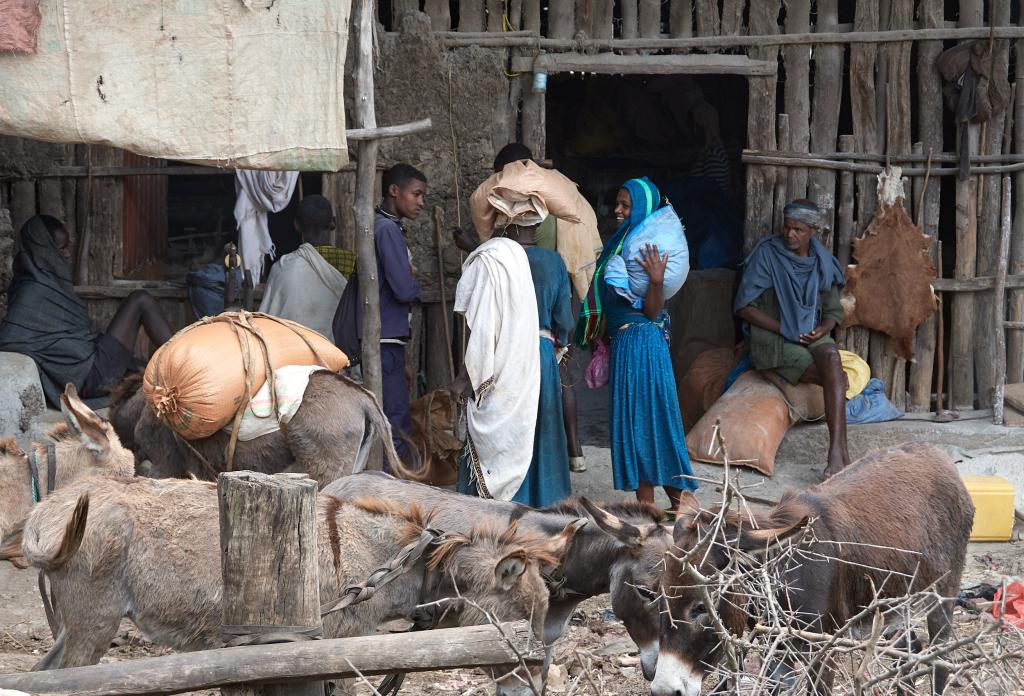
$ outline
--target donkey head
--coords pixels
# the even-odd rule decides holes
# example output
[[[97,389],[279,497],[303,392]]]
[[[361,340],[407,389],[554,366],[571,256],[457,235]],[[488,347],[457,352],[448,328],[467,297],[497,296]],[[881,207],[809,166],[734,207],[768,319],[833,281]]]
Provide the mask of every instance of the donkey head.
[[[659,589],[661,609],[659,656],[656,673],[652,686],[652,696],[700,696],[704,673],[720,658],[720,641],[706,607],[704,587],[682,561],[689,555],[688,566],[701,575],[707,576],[724,567],[734,549],[756,557],[803,530],[810,520],[807,512],[787,496],[768,515],[760,516],[727,512],[717,534],[714,523],[719,513],[715,510],[703,510],[694,495],[686,493],[681,500],[673,533],[676,548],[667,554]],[[717,602],[715,610],[726,629],[738,635],[747,629],[748,618],[740,600],[729,601],[728,597]]]
[[[664,566],[664,554],[671,548],[672,540],[668,529],[659,523],[660,513],[652,506],[630,503],[613,505],[619,516],[584,498],[579,501],[601,529],[618,548],[610,572],[610,587],[612,610],[622,621],[629,634],[640,650],[641,668],[646,679],[653,680],[658,659],[659,621],[658,586]]]
[[[110,425],[91,410],[81,401],[74,386],[69,384],[59,400],[67,423],[54,426],[47,435],[48,443],[33,444],[28,453],[22,452],[12,438],[0,444],[0,541],[15,533],[30,512],[34,503],[32,470],[33,464],[38,475],[35,482],[37,499],[42,499],[47,492],[64,485],[84,475],[100,474],[118,478],[131,478],[134,474],[134,456],[120,444]],[[49,462],[51,443],[54,462]]]
[[[448,536],[431,555],[429,565],[440,576],[434,593],[439,597],[460,596],[468,600],[457,614],[456,622],[462,625],[486,623],[489,617],[499,621],[530,619],[534,635],[542,637],[548,608],[549,593],[541,570],[560,565],[575,533],[585,524],[585,520],[576,520],[565,527],[562,532],[550,538],[518,531],[518,522],[513,522],[503,529],[484,523],[477,525],[468,535],[456,534]],[[514,676],[498,681],[497,695],[502,696],[515,696],[535,693],[524,681],[526,677]],[[514,669],[515,665],[493,668],[493,676],[504,675]],[[539,671],[529,677],[539,686]]]

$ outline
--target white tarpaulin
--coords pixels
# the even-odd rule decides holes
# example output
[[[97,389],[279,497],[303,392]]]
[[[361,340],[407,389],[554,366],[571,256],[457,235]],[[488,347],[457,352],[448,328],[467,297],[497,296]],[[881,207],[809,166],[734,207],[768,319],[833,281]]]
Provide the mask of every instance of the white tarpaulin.
[[[48,141],[108,144],[148,156],[253,169],[290,170],[336,170],[348,162],[345,132],[343,86],[350,3],[346,0],[41,0],[42,20],[36,54],[0,53],[0,133]]]

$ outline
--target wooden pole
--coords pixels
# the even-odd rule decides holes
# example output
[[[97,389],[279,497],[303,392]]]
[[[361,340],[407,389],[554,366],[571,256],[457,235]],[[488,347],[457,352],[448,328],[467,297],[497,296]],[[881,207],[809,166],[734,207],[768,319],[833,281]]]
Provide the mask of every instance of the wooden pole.
[[[842,81],[844,47],[839,44],[818,46],[814,50],[814,88],[813,97],[814,107],[810,129],[810,145],[813,150],[836,147],[842,91],[836,88]],[[822,232],[822,242],[832,251],[835,236],[836,174],[827,170],[812,170],[809,174],[809,194],[822,210],[825,218],[825,227]],[[818,0],[816,31],[833,31],[838,24],[838,0]]]
[[[310,639],[321,636],[317,543],[317,483],[303,474],[268,474],[242,471],[220,474],[218,486],[223,593],[223,641],[252,639],[274,632],[298,634]],[[323,696],[323,682],[313,681],[261,687],[246,686],[222,689],[223,696]]]
[[[1024,273],[1024,172],[1017,174],[1015,178],[1016,195],[1009,265],[1009,272],[1013,274]],[[1014,109],[1014,140],[1017,153],[1024,153],[1024,59],[1024,41],[1018,41],[1016,45],[1016,97]],[[1012,331],[1008,337],[1007,350],[1008,356],[1007,377],[1008,383],[1018,383],[1024,381],[1024,332]],[[1011,321],[1024,321],[1024,291],[1016,290],[1010,293],[1009,317]]]
[[[546,105],[545,92],[534,92],[532,88],[532,74],[527,74],[520,77],[523,81],[522,132],[522,141],[531,151],[536,159],[543,159],[546,155]]]
[[[484,4],[484,0],[461,0],[459,4],[459,16],[458,31],[463,32],[480,32],[485,30]]]
[[[614,27],[613,23],[614,11],[614,0],[593,0],[592,4],[594,9],[593,14],[592,36],[596,39],[611,40],[614,34]]]
[[[535,644],[527,621],[496,626],[487,625],[272,645],[253,646],[176,654],[60,670],[0,675],[0,688],[39,694],[74,694],[78,696],[150,696],[206,690],[236,684],[308,679],[326,680],[379,675],[394,671],[411,672],[517,664],[519,655],[527,655]],[[528,665],[537,662],[528,657]]]
[[[503,4],[503,0],[487,0],[486,8],[487,14],[487,31],[493,33],[500,33],[504,27],[503,18],[504,9]]]
[[[852,241],[854,232],[854,175],[850,172],[841,172],[840,177],[837,234],[835,249],[837,258],[844,271],[850,262]],[[840,150],[852,150],[855,146],[854,135],[843,135],[838,138]]]
[[[425,0],[424,11],[430,18],[433,31],[447,31],[451,29],[451,23],[450,4],[448,0]]]
[[[1011,181],[1009,176],[1005,176],[1002,181],[1001,202],[1001,231],[994,292],[993,313],[993,332],[995,340],[995,353],[996,361],[993,394],[993,405],[994,423],[1000,426],[1003,422],[1004,403],[1007,372],[1006,333],[1006,300],[1005,289],[1012,227],[1011,208]]]
[[[779,173],[775,168],[762,166],[747,166],[746,171],[746,191],[744,233],[744,249],[748,252],[760,238],[772,233],[774,185]],[[773,148],[776,139],[775,130],[765,126],[764,119],[776,113],[776,98],[777,76],[748,78],[748,106],[747,145],[754,148]],[[750,33],[759,35],[776,34],[779,30],[778,21],[782,0],[764,0],[750,4],[749,19]],[[777,61],[778,51],[777,47],[762,47],[750,50],[750,57],[764,61]]]
[[[523,20],[522,25],[523,29],[531,31],[539,35],[541,28],[541,21],[540,0],[523,0]]]
[[[997,358],[996,335],[990,329],[990,318],[995,310],[993,306],[994,296],[986,293],[975,297],[975,324],[973,334],[973,344],[975,371],[975,389],[980,407],[985,408],[992,402],[996,376]],[[1001,182],[998,176],[978,176],[978,191],[983,202],[978,204],[977,269],[978,276],[994,275],[1000,260],[997,255],[1000,247],[1001,227],[1000,207],[997,203],[1000,199]],[[1005,114],[999,114],[985,122],[982,149],[984,153],[998,153],[1002,151],[1005,119],[1012,116],[1012,111]],[[1009,69],[1009,42],[1002,41],[994,44],[992,60],[990,66],[994,76],[1006,76]],[[1010,0],[993,0],[989,5],[989,23],[995,26],[1004,26],[1010,23]]]
[[[690,39],[693,34],[693,0],[672,0],[670,8],[670,21],[669,23],[670,35],[673,39]]]
[[[380,348],[381,322],[374,231],[374,197],[378,140],[369,140],[359,144],[357,151],[357,172],[354,214],[356,229],[356,265],[359,282],[359,294],[362,305],[362,325],[361,362],[364,385],[382,404],[382,382]],[[354,116],[355,126],[362,128],[376,128],[374,99],[373,46],[374,0],[356,0],[355,25],[358,29],[355,73]],[[383,463],[372,457],[367,463],[367,469],[379,469]]]
[[[549,3],[548,16],[548,33],[551,38],[558,39],[571,39],[574,34],[575,19],[574,14],[574,4],[569,0],[564,0],[561,2]]]
[[[433,218],[438,269],[438,284],[444,331],[444,353],[447,359],[449,384],[455,377],[454,366],[452,352],[452,341],[448,309],[443,258],[442,231],[444,227],[444,210],[439,206],[435,206],[433,212]]]
[[[934,62],[942,49],[941,41],[918,42],[917,82],[918,86],[918,132],[921,139],[921,151],[914,154],[933,158],[944,150],[943,124],[942,81]],[[931,410],[931,397],[935,363],[937,314],[933,314],[925,320],[919,328],[915,340],[915,360],[910,369],[908,412],[922,412]],[[919,208],[914,212],[916,220],[923,233],[933,239],[929,253],[938,270],[937,244],[940,209],[940,180],[930,177],[923,185],[923,196],[915,186],[915,203],[920,202]],[[944,18],[944,0],[921,0],[919,11],[922,24],[926,28],[940,27]]]
[[[656,38],[660,36],[661,26],[661,4],[660,0],[639,0],[639,28],[640,36],[646,38]]]
[[[950,377],[949,381],[950,409],[972,409],[974,405],[974,357],[972,353],[974,324],[975,297],[968,293],[958,293],[952,299],[950,334]],[[955,279],[973,278],[976,274],[977,244],[977,181],[975,177],[969,177],[963,181],[958,180],[956,187],[956,259],[954,274]],[[963,27],[981,26],[983,19],[983,0],[961,0],[959,25]],[[967,145],[972,153],[978,151],[980,140],[979,126],[971,123],[968,127]]]
[[[594,11],[593,0],[575,0],[574,6],[575,12],[575,27],[577,34],[581,34],[589,37],[593,35],[593,23]]]
[[[866,44],[851,46],[850,71],[850,86],[853,130],[858,151],[868,153],[881,153],[880,131],[878,125],[875,88],[876,45]],[[874,176],[860,176],[856,178],[857,196],[857,219],[860,227],[867,225],[876,206],[876,184]],[[859,0],[856,7],[855,31],[876,31],[879,25],[879,0]]]
[[[746,2],[743,0],[723,0],[721,19],[721,34],[724,36],[738,36],[743,34],[743,19]]]
[[[754,154],[752,150],[745,150],[742,155],[742,162],[750,164],[767,164],[787,168],[818,168],[869,174],[868,179],[876,178],[885,168],[881,164],[840,160],[822,159],[790,153]],[[909,167],[902,170],[903,177],[933,177],[956,176],[960,173],[957,167],[945,167],[941,168],[921,166],[919,167]],[[1004,165],[970,167],[969,173],[974,175],[983,174],[1003,174],[1024,171],[1024,162]]]
[[[719,5],[718,0],[695,0],[697,35],[703,37],[711,37],[720,35],[720,26]]]
[[[782,230],[783,218],[783,211],[788,199],[789,178],[785,176],[777,176],[775,180],[774,193],[774,212],[771,233],[777,233]],[[780,147],[791,148],[789,117],[788,114],[783,113],[777,115],[777,138]]]
[[[639,19],[638,14],[638,5],[637,0],[619,0],[620,16],[620,34],[622,39],[636,39],[638,36],[638,23]],[[636,51],[628,51],[632,54]]]
[[[809,128],[810,114],[809,97],[810,75],[810,52],[807,46],[798,44],[786,46],[783,50],[785,70],[785,100],[784,111],[790,116],[790,150],[807,151],[810,147],[810,133]],[[787,0],[786,5],[785,29],[787,33],[807,33],[810,29],[810,0]],[[789,169],[789,194],[790,199],[807,198],[808,172],[803,169]]]

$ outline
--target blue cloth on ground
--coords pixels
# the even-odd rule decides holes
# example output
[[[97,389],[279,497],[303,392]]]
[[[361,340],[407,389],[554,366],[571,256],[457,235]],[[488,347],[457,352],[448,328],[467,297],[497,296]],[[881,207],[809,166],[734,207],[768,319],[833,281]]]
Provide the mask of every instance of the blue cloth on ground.
[[[694,475],[687,451],[676,387],[668,346],[661,328],[655,322],[643,321],[631,325],[614,335],[611,344],[609,414],[614,485],[617,490],[635,491],[640,482],[689,490],[697,489],[696,481],[683,477]]]
[[[848,424],[860,424],[882,422],[901,418],[905,413],[895,407],[886,397],[884,391],[884,385],[879,378],[871,378],[863,391],[858,395],[846,402],[846,415]]]
[[[775,235],[760,239],[745,261],[743,275],[734,304],[734,311],[738,311],[754,302],[769,288],[774,289],[780,308],[781,335],[788,341],[799,344],[800,335],[812,331],[816,325],[819,306],[819,292],[829,290],[833,285],[845,286],[845,275],[836,258],[813,236],[810,241],[810,254],[802,258],[786,248],[783,238]]]
[[[649,282],[648,276],[640,263],[640,254],[647,244],[657,245],[660,254],[669,254],[664,280],[664,295],[666,300],[676,294],[685,281],[689,270],[689,250],[680,218],[670,204],[655,211],[628,233],[620,253],[609,260],[604,272],[605,282],[638,309],[642,308]]]

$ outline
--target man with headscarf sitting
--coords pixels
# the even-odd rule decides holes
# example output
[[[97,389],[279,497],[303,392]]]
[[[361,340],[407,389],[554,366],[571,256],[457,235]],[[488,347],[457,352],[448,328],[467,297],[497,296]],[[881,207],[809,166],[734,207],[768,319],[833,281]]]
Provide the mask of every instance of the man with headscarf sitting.
[[[845,408],[846,379],[838,352],[830,333],[843,319],[838,293],[845,283],[844,273],[837,260],[814,235],[822,225],[822,215],[815,202],[799,199],[785,206],[783,233],[761,239],[745,260],[743,275],[734,305],[735,313],[749,325],[750,356],[755,367],[770,376],[777,375],[791,384],[805,382],[821,385],[824,391],[825,411],[830,440],[826,477],[834,474],[850,463],[847,447]]]

